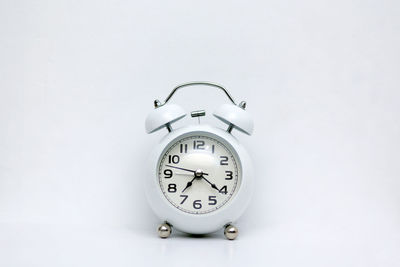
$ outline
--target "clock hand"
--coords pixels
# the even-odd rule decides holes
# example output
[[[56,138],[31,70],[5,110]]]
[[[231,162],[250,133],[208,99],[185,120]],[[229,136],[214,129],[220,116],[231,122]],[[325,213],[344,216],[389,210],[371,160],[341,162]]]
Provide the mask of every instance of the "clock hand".
[[[186,186],[182,191],[182,193],[188,188],[191,186],[192,186],[193,181],[198,177],[194,177],[191,181],[188,182]]]
[[[168,165],[166,164],[165,166],[178,169],[188,171],[194,173],[197,171],[183,168],[170,165]],[[207,173],[203,173],[203,175],[209,175]]]
[[[212,183],[207,179],[203,176],[202,177],[206,182],[210,184],[212,188],[217,189],[215,190],[220,191],[216,186],[216,185]]]
[[[189,176],[193,176],[189,173],[181,173],[175,172],[172,174],[176,175],[180,175]]]

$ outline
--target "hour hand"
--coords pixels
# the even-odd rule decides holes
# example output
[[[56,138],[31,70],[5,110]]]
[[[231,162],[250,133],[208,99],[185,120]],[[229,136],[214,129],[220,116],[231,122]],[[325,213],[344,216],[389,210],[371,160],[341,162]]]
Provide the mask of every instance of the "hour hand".
[[[194,178],[190,181],[188,182],[186,186],[182,191],[182,193],[188,188],[191,186],[192,186],[193,182],[196,178],[197,177]]]

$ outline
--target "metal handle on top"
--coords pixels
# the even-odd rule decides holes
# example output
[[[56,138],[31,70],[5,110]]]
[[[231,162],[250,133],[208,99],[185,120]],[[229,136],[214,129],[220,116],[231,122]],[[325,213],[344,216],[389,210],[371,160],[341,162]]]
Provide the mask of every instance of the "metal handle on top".
[[[182,88],[191,86],[200,85],[209,86],[221,89],[226,95],[233,104],[236,105],[236,104],[232,97],[226,89],[222,86],[211,82],[198,81],[196,82],[190,82],[179,85],[175,87],[167,97],[164,102],[165,103],[161,103],[159,100],[155,100],[154,103],[155,107],[158,107],[163,105],[167,103],[175,93],[177,90]]]

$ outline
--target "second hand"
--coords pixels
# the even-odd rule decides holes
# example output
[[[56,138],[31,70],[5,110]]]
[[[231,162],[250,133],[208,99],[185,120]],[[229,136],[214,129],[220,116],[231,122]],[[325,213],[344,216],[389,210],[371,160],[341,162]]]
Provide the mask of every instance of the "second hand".
[[[166,164],[165,166],[178,169],[191,172],[193,173],[197,172],[196,171],[184,168],[174,166],[170,165],[168,165]],[[203,173],[203,175],[209,175],[207,173]]]

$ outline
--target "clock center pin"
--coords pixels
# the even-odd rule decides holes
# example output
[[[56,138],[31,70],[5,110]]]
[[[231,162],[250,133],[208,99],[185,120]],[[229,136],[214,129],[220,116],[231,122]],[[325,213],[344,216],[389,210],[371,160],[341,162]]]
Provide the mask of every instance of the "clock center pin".
[[[201,169],[197,169],[195,172],[195,178],[201,179],[203,176],[203,171]]]

